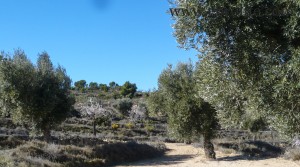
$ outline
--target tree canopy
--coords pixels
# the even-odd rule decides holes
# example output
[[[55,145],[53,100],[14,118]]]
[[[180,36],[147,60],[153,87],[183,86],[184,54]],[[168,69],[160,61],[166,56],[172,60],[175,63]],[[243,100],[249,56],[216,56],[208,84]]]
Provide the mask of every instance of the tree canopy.
[[[177,138],[190,140],[193,136],[200,137],[202,134],[204,138],[204,145],[206,156],[209,158],[215,158],[215,154],[213,150],[213,146],[210,141],[213,137],[215,131],[218,127],[218,123],[215,110],[211,105],[198,96],[197,97],[196,81],[194,77],[194,66],[190,63],[186,64],[180,63],[173,69],[171,65],[160,74],[158,81],[158,90],[154,94],[150,94],[148,101],[148,106],[155,106],[159,105],[161,109],[166,113],[168,118],[168,122],[171,134]],[[150,97],[154,95],[154,98]]]
[[[96,82],[90,82],[89,85],[89,89],[92,90],[98,90],[99,88],[98,83]]]
[[[99,84],[100,91],[101,90],[105,92],[107,92],[109,88],[106,84]]]
[[[86,88],[87,84],[88,83],[84,80],[80,80],[74,83],[76,89],[79,90],[84,90]]]
[[[137,88],[136,84],[132,83],[131,83],[128,81],[126,81],[122,86],[120,92],[123,97],[127,97],[132,98],[137,90]]]
[[[49,139],[50,135],[50,130],[56,125],[62,122],[68,115],[72,108],[74,101],[74,99],[70,96],[69,91],[71,84],[71,79],[67,76],[66,71],[63,67],[59,66],[55,68],[52,63],[48,54],[44,52],[39,55],[36,65],[32,64],[23,51],[19,50],[16,50],[13,56],[5,55],[5,59],[2,60],[0,66],[0,87],[1,85],[0,94],[0,101],[1,113],[6,115],[10,114],[14,121],[18,123],[25,123],[31,125],[33,131],[43,132],[45,139]]]
[[[298,70],[300,38],[300,5],[299,1],[260,0],[248,1],[238,1],[212,0],[208,1],[196,0],[188,0],[184,1],[176,0],[172,2],[175,8],[182,8],[194,12],[187,14],[174,16],[174,35],[179,43],[180,47],[187,49],[193,48],[199,51],[200,55],[200,65],[197,73],[198,77],[198,81],[197,86],[199,90],[199,95],[215,106],[218,111],[219,118],[224,125],[229,125],[233,123],[239,126],[250,121],[255,122],[260,119],[264,119],[268,121],[269,126],[290,137],[292,137],[300,133],[299,121],[300,119],[298,90],[299,76]],[[244,119],[251,117],[250,120]]]
[[[112,81],[109,83],[109,88],[112,89],[113,89],[119,86],[116,82]]]

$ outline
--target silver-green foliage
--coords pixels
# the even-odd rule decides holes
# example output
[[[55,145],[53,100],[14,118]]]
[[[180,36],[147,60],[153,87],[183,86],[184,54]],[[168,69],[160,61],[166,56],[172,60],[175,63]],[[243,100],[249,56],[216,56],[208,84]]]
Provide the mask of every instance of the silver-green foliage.
[[[230,67],[226,70],[220,65],[212,60],[209,55],[203,59],[199,65],[196,71],[196,78],[197,80],[196,85],[200,97],[209,102],[216,108],[218,114],[218,118],[223,128],[237,128],[248,129],[252,131],[256,131],[264,127],[267,122],[261,124],[260,123],[261,127],[257,127],[257,123],[264,121],[267,113],[263,112],[265,108],[263,100],[261,97],[260,89],[262,89],[262,85],[255,85],[251,82],[241,84],[241,81],[238,81],[235,77],[240,74],[238,70],[234,70]]]
[[[194,77],[194,66],[190,63],[180,63],[173,69],[171,65],[160,74],[158,82],[159,86],[157,91],[155,92],[154,96],[160,98],[151,98],[152,94],[148,100],[148,105],[151,104],[157,109],[159,105],[160,107],[159,111],[163,111],[167,115],[168,119],[168,123],[171,131],[176,137],[183,139],[189,139],[193,136],[203,135],[208,138],[212,138],[215,130],[218,126],[218,122],[216,118],[216,113],[214,109],[210,105],[197,95],[196,81]]]
[[[172,135],[177,138],[186,140],[190,142],[192,137],[198,137],[203,136],[204,150],[206,157],[210,159],[215,159],[214,147],[210,140],[214,137],[215,130],[218,128],[218,121],[216,117],[216,111],[209,103],[205,101],[199,96],[198,92],[198,88],[196,87],[195,70],[194,66],[190,63],[180,63],[173,69],[171,65],[160,74],[158,81],[158,90],[153,94],[155,97],[151,99],[151,93],[148,101],[148,105],[152,103],[157,103],[156,105],[150,105],[157,111],[158,104],[161,106],[161,110],[167,115],[168,121],[169,129]],[[156,99],[154,98],[160,96],[160,98]]]
[[[52,64],[50,58],[46,52],[39,55],[36,66],[29,61],[24,52],[20,50],[16,50],[13,56],[5,55],[0,64],[0,101],[1,113],[5,115],[10,115],[16,123],[25,123],[31,125],[32,130],[43,131],[45,135],[49,135],[49,131],[57,124],[63,121],[67,117],[69,112],[72,108],[74,101],[72,97],[70,96],[69,91],[71,84],[71,79],[67,76],[66,71],[63,67],[59,66],[56,69]]]
[[[147,97],[146,104],[147,104],[147,108],[149,111],[149,115],[152,116],[164,116],[166,115],[165,111],[162,106],[166,105],[164,104],[165,100],[163,96],[162,96],[160,91],[154,89],[153,91],[149,93],[149,97]]]
[[[199,91],[199,95],[216,107],[221,123],[225,126],[243,127],[251,122],[256,122],[259,120],[266,120],[269,125],[283,134],[292,137],[300,133],[299,121],[300,119],[299,111],[300,100],[298,96],[300,75],[299,71],[300,23],[300,5],[299,1],[264,0],[242,1],[208,0],[210,1],[194,0],[173,0],[174,7],[196,9],[197,11],[190,15],[179,15],[172,18],[175,20],[174,26],[174,34],[180,46],[187,49],[194,48],[200,52],[200,63],[197,74],[197,86]]]

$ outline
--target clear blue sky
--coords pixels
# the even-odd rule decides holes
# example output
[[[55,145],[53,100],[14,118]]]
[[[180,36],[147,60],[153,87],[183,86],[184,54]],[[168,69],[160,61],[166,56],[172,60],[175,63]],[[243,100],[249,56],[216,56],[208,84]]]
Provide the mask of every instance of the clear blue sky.
[[[85,79],[88,83],[92,81],[109,84],[110,80],[122,85],[126,80],[137,84],[139,90],[147,90],[157,87],[157,79],[162,70],[167,67],[168,63],[175,64],[179,61],[187,61],[190,57],[193,61],[197,61],[196,52],[179,49],[175,39],[172,35],[173,30],[171,26],[173,22],[170,17],[166,12],[169,8],[168,0],[52,0],[0,0],[0,50],[12,53],[14,49],[19,48],[23,49],[31,60],[35,63],[38,52],[47,51],[55,65],[59,64],[65,67],[69,76],[75,81]]]

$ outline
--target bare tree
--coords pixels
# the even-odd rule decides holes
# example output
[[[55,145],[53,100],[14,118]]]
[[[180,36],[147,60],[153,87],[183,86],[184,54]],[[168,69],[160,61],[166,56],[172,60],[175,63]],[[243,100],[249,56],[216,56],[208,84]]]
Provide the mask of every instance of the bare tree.
[[[295,147],[300,148],[300,138],[298,137],[297,137],[293,140],[292,144],[293,142],[292,146]]]
[[[133,105],[129,114],[129,117],[132,122],[136,122],[135,121],[143,119],[147,117],[147,110],[145,106],[139,104],[137,105]]]

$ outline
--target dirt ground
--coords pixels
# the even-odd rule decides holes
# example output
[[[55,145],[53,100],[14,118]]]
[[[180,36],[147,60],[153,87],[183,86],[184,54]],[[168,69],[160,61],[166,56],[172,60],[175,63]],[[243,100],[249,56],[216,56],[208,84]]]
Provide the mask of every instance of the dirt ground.
[[[172,143],[166,143],[166,145],[169,150],[165,156],[154,159],[148,160],[117,166],[118,167],[160,167],[300,167],[300,162],[295,162],[290,160],[286,160],[283,158],[269,158],[265,159],[249,160],[247,157],[236,154],[229,154],[225,155],[218,151],[216,151],[217,156],[217,160],[213,161],[209,161],[205,159],[204,153],[203,149],[199,148],[195,148],[191,145],[180,144]]]

